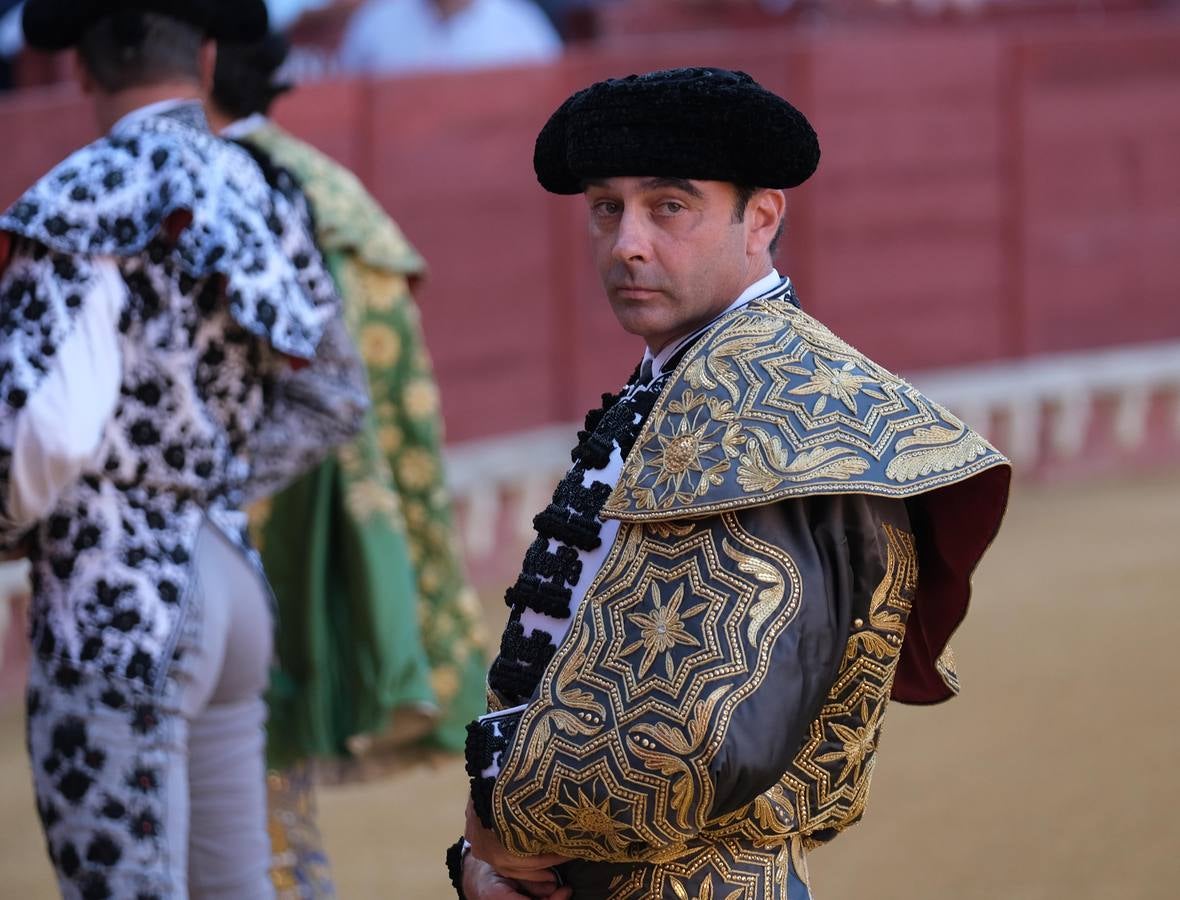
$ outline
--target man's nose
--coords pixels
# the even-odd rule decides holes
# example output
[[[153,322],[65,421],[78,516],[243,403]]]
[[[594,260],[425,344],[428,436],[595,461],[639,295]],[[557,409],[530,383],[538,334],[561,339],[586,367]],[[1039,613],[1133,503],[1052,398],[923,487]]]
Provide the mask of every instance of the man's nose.
[[[623,262],[647,261],[650,257],[651,248],[650,237],[650,224],[641,211],[633,208],[624,210],[619,220],[619,225],[616,232],[613,253],[615,260]]]

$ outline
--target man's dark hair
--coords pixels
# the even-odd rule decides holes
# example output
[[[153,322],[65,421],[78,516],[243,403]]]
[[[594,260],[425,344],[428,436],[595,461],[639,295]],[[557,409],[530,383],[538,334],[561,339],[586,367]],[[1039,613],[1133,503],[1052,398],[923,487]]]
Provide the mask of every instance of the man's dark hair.
[[[736,196],[733,215],[735,222],[743,222],[750,201],[759,188],[745,185],[735,185]],[[785,214],[769,246],[769,252],[773,255],[783,235],[785,229],[786,219]]]
[[[293,87],[289,82],[278,80],[276,76],[289,54],[290,46],[286,38],[274,31],[261,41],[251,44],[219,44],[212,95],[214,103],[224,112],[236,120],[255,114],[268,114],[275,99]]]
[[[78,52],[86,69],[104,91],[111,93],[164,81],[185,80],[200,81],[200,50],[205,36],[201,28],[161,14],[131,10],[122,10],[105,17],[90,28],[83,36],[78,46]]]

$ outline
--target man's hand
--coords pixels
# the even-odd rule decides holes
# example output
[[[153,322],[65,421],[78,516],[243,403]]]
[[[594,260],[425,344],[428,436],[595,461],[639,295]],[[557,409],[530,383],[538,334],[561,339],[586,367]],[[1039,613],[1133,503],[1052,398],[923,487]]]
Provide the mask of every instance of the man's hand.
[[[540,882],[509,879],[500,875],[487,863],[469,852],[464,860],[462,885],[464,896],[469,900],[528,900],[533,897],[545,900],[572,900],[572,889],[568,887],[558,887],[555,881]]]
[[[485,828],[475,812],[472,804],[469,800],[466,813],[466,839],[471,846],[470,854],[488,865],[496,875],[503,879],[524,883],[550,885],[556,890],[557,878],[552,868],[568,861],[568,857],[552,854],[522,857],[509,853],[493,830]],[[526,896],[552,896],[558,899],[568,894],[526,894]]]

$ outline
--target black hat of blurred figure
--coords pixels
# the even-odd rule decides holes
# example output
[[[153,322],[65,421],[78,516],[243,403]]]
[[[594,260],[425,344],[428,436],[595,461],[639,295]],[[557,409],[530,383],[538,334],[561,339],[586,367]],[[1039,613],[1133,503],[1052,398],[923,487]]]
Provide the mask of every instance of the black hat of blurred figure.
[[[76,46],[91,27],[106,17],[129,13],[154,13],[189,23],[203,30],[208,37],[221,42],[257,41],[266,34],[268,26],[267,8],[264,0],[28,0],[23,12],[22,24],[26,41],[33,48],[45,51],[56,51]]]
[[[655,176],[724,181],[751,187],[791,188],[803,183],[817,169],[820,153],[817,135],[803,114],[785,100],[765,89],[746,73],[717,68],[695,67],[659,71],[602,81],[574,94],[553,114],[536,139],[534,169],[542,187],[555,194],[580,194],[587,180],[619,176]]]
[[[266,114],[274,100],[295,86],[291,83],[275,78],[290,52],[290,43],[281,33],[271,32],[260,41],[249,43],[222,44],[218,48],[212,96],[214,102],[223,112],[240,119],[257,113]]]

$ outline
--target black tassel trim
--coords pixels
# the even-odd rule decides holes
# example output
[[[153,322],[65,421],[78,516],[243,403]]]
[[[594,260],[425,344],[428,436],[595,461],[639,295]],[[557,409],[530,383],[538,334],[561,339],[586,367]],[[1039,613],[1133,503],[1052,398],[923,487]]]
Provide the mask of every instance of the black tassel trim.
[[[470,777],[475,778],[495,763],[495,756],[508,748],[519,724],[519,716],[511,715],[492,721],[483,722],[475,720],[467,726],[467,736],[465,749],[466,771]],[[498,724],[500,734],[495,733]]]
[[[501,695],[513,701],[522,701],[530,697],[539,683],[543,669],[523,666],[515,661],[499,658],[493,662],[489,672],[489,684]]]
[[[576,584],[582,573],[582,563],[576,550],[567,546],[559,546],[555,552],[550,552],[547,538],[538,536],[526,553],[524,569],[540,577],[551,579],[557,584],[567,584],[571,586]]]
[[[549,663],[556,651],[552,638],[547,632],[534,630],[526,638],[521,622],[509,620],[501,640],[501,656],[543,668]]]
[[[492,813],[492,795],[495,784],[495,778],[476,777],[471,779],[471,795],[474,809],[482,824],[491,830],[494,826],[494,819]]]
[[[458,900],[467,900],[462,888],[463,865],[465,857],[465,838],[460,838],[455,844],[448,848],[446,855],[446,864],[449,878],[456,892]]]
[[[505,598],[508,605],[515,610],[520,610],[526,607],[539,613],[558,619],[564,619],[570,616],[570,604],[571,590],[551,582],[544,582],[529,576],[521,575],[514,586],[506,591]]]
[[[508,715],[495,720],[481,722],[477,720],[468,725],[465,753],[465,769],[471,781],[473,805],[481,821],[488,828],[494,827],[491,812],[491,790],[495,783],[495,778],[484,778],[481,774],[495,763],[497,754],[505,753],[511,744],[519,724],[519,715]]]
[[[521,572],[513,586],[506,591],[504,599],[513,612],[501,643],[501,652],[489,671],[489,686],[506,699],[520,703],[531,697],[556,649],[549,634],[534,630],[526,639],[519,617],[526,608],[555,619],[569,619],[572,588],[584,573],[577,551],[589,552],[601,546],[601,511],[613,488],[601,482],[584,485],[586,473],[606,466],[617,445],[624,459],[631,450],[666,381],[662,379],[632,392],[638,369],[621,395],[603,395],[603,407],[586,414],[586,431],[579,433],[579,443],[572,453],[574,465],[555,489],[551,503],[533,520],[538,535],[526,553]]]
[[[550,536],[559,541],[585,551],[595,550],[601,543],[599,536],[600,526],[596,521],[587,519],[552,503],[546,510],[536,516],[533,521],[534,528],[540,533]]]
[[[476,778],[494,762],[494,754],[502,750],[505,746],[493,732],[490,726],[476,719],[467,725],[467,733],[465,749],[465,768],[469,777]]]

